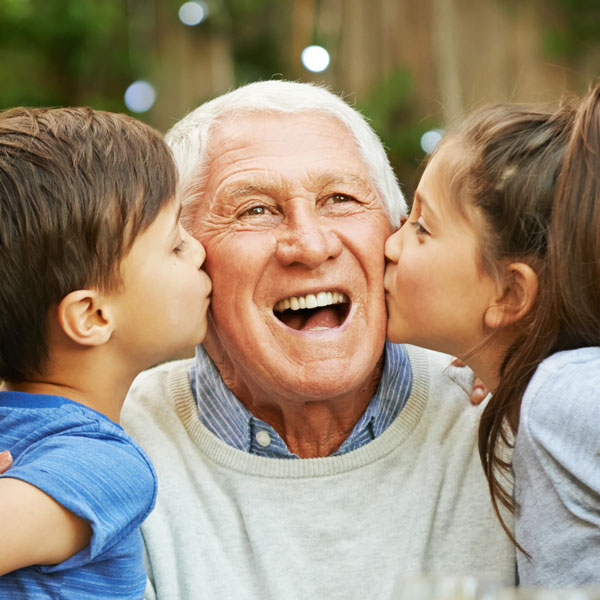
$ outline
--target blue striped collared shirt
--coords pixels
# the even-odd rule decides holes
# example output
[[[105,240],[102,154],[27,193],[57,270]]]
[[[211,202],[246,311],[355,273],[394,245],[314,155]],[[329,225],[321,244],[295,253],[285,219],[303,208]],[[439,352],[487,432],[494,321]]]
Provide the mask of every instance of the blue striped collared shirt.
[[[197,402],[200,420],[214,435],[234,448],[256,455],[275,458],[299,458],[296,454],[290,452],[285,443],[272,426],[253,415],[226,386],[214,364],[202,346],[197,346],[196,358],[189,370],[192,391]],[[407,352],[403,346],[386,342],[383,372],[376,392],[365,411],[345,441],[333,455],[340,455],[359,448],[381,435],[394,420],[404,405],[410,394],[412,386],[412,375]]]

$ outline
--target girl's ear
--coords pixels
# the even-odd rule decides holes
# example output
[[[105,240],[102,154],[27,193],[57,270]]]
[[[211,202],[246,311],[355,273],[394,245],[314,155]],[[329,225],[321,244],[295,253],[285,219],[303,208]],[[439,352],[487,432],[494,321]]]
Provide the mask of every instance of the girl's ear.
[[[57,313],[58,323],[65,334],[76,343],[87,346],[98,346],[107,342],[111,336],[114,328],[109,309],[103,304],[101,295],[95,290],[76,290],[65,296],[58,306]]]
[[[491,329],[499,329],[513,324],[520,320],[528,314],[532,308],[538,293],[538,278],[536,273],[528,264],[518,262],[509,264],[505,269],[504,286],[500,295],[496,300],[495,304],[488,308],[484,316],[485,325]]]

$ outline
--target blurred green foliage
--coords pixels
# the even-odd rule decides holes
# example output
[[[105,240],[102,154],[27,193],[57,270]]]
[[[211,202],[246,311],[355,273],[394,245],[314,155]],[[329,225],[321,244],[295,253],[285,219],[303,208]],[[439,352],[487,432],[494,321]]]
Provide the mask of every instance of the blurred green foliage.
[[[366,116],[386,147],[390,161],[394,168],[399,179],[410,194],[416,186],[419,173],[419,166],[424,155],[420,145],[421,136],[427,131],[439,127],[440,123],[432,117],[424,117],[420,114],[414,79],[408,69],[398,69],[393,71],[375,87],[367,97],[355,106]]]
[[[0,109],[17,105],[88,105],[109,110],[123,110],[123,90],[131,81],[131,58],[128,46],[128,22],[125,2],[112,0],[0,0]]]
[[[282,74],[285,70],[283,55],[281,48],[281,33],[289,28],[285,21],[289,18],[289,4],[281,1],[265,0],[222,0],[221,9],[214,17],[227,22],[228,32],[233,43],[233,59],[236,84],[242,84],[258,80],[271,78],[275,74]]]
[[[563,57],[575,59],[584,52],[591,43],[598,44],[600,37],[600,0],[552,0],[549,4],[550,14],[546,15],[543,42],[543,50],[550,58]]]
[[[100,109],[124,111],[123,94],[130,82],[151,74],[156,31],[163,19],[175,18],[182,0],[20,0],[0,0],[0,109],[18,105],[89,105]],[[292,29],[291,0],[206,0],[211,10],[209,19],[196,29],[198,35],[218,34],[228,38],[232,53],[236,84],[275,77],[294,78],[297,73],[286,61],[289,56],[289,33]],[[423,153],[418,142],[425,131],[440,126],[432,117],[423,117],[414,78],[407,69],[399,69],[385,76],[357,105],[383,139],[399,178],[410,191],[415,186]],[[543,49],[548,56],[575,59],[590,44],[600,41],[600,0],[547,0],[546,9],[539,15],[545,30]],[[336,47],[337,40],[313,39],[332,48]],[[527,0],[498,0],[509,5]]]

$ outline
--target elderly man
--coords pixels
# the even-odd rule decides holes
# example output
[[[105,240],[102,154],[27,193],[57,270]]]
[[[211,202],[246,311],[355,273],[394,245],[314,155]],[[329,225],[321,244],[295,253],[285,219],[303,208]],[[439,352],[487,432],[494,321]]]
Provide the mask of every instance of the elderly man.
[[[187,228],[207,246],[206,268],[214,283],[208,336],[194,359],[165,364],[139,376],[130,393],[123,415],[124,425],[149,453],[158,472],[159,490],[156,508],[143,527],[149,580],[147,597],[163,599],[222,598],[386,598],[401,575],[419,572],[478,574],[512,581],[515,553],[491,511],[486,484],[476,451],[476,430],[480,409],[468,406],[469,372],[453,367],[440,355],[386,343],[383,243],[405,213],[405,204],[381,143],[359,113],[329,91],[307,84],[274,81],[251,84],[204,104],[180,121],[167,135],[179,167]]]

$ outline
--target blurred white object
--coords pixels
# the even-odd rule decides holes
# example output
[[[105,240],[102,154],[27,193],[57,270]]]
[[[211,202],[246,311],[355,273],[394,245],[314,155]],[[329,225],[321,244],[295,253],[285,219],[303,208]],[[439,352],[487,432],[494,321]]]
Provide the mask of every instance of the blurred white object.
[[[420,142],[421,147],[426,154],[432,154],[437,146],[441,140],[443,136],[442,130],[436,129],[425,132],[422,136]]]
[[[304,49],[301,54],[301,60],[305,68],[313,72],[322,72],[329,66],[330,60],[329,54],[325,48],[315,45],[311,45]]]
[[[194,1],[184,2],[179,9],[178,15],[181,22],[188,26],[194,26],[199,24],[207,18],[208,14],[208,6],[205,1],[198,0]]]
[[[126,91],[124,97],[124,101],[127,108],[131,111],[137,113],[142,113],[147,111],[153,106],[156,99],[156,92],[154,87],[149,83],[145,81],[136,81],[129,86]]]
[[[479,579],[473,576],[431,575],[416,575],[402,578],[397,583],[389,600],[496,600],[496,594],[503,590],[504,584],[496,580]]]
[[[505,584],[499,581],[471,576],[433,575],[415,575],[401,578],[397,581],[389,600],[600,600],[600,588],[558,588],[554,589],[509,587]]]

